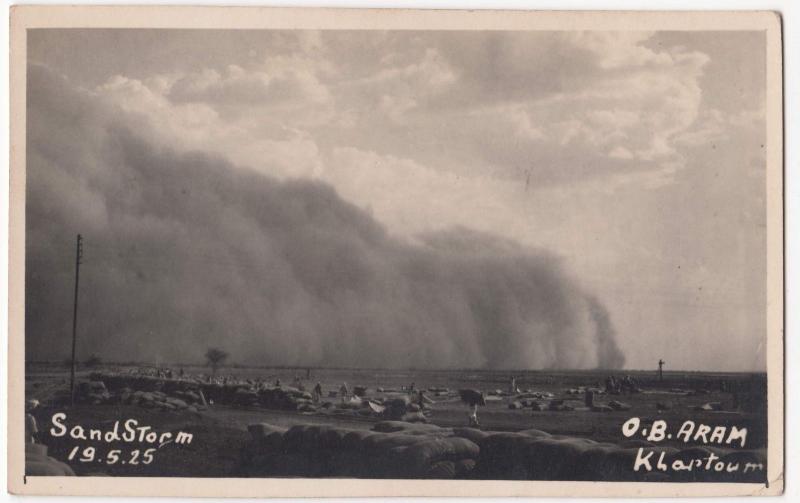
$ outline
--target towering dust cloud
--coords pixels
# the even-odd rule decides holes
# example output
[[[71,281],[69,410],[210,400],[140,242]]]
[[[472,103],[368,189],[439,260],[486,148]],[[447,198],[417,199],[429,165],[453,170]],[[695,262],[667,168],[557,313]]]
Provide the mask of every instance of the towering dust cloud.
[[[26,346],[28,360],[63,359],[69,353],[74,265],[74,238],[79,231],[85,238],[79,321],[79,357],[94,353],[113,361],[200,361],[208,346],[225,347],[233,361],[252,364],[381,367],[567,368],[620,367],[625,363],[605,308],[564,273],[557,258],[546,252],[523,248],[514,243],[459,228],[431,234],[410,243],[389,234],[369,214],[341,199],[329,185],[311,181],[278,181],[232,165],[224,159],[160,147],[146,138],[141,121],[71,86],[42,67],[30,65],[28,78]]]

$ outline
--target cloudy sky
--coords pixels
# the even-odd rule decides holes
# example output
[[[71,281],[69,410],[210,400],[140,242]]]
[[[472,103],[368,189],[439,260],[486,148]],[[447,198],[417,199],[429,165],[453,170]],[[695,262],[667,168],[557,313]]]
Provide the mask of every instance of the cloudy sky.
[[[224,159],[226,168],[279,180],[312,179],[331,185],[339,196],[373,217],[394,241],[412,247],[450,229],[466,229],[498,237],[558,257],[565,273],[608,309],[627,368],[653,368],[660,357],[672,368],[758,370],[765,368],[765,88],[764,35],[754,32],[502,32],[37,30],[29,33],[28,61],[59,79],[60,85],[127,116],[127,123],[144,142],[177,152],[199,151]]]

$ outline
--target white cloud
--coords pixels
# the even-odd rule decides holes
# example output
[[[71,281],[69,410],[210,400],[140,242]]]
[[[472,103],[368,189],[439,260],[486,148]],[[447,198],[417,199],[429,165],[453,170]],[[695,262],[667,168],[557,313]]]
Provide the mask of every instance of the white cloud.
[[[213,152],[226,157],[237,164],[264,171],[280,178],[312,175],[319,171],[320,164],[319,151],[315,142],[302,130],[285,125],[275,124],[270,120],[260,121],[249,116],[227,119],[221,116],[212,105],[198,102],[174,103],[166,95],[171,87],[163,85],[164,79],[156,79],[148,83],[119,76],[115,76],[95,91],[100,97],[113,103],[129,114],[138,117],[143,126],[139,132],[155,143],[183,150],[197,150]],[[209,79],[216,79],[208,74]]]

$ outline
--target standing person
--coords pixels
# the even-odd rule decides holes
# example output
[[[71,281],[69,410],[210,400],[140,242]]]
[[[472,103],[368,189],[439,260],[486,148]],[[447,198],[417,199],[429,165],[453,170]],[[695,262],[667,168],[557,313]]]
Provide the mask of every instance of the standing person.
[[[514,394],[518,393],[515,376],[511,376],[509,386],[509,392],[510,394]]]
[[[341,396],[341,401],[344,402],[346,401],[349,395],[349,389],[346,382],[344,382],[341,386],[339,391]]]
[[[622,379],[622,384],[621,386],[623,395],[624,394],[631,394],[633,390],[633,384],[630,375],[625,375]]]
[[[480,426],[477,416],[478,405],[476,404],[472,404],[470,409],[469,418],[468,416],[469,422],[469,426],[471,427],[475,426],[476,427]]]
[[[25,443],[36,443],[38,438],[39,431],[36,419],[33,414],[33,412],[39,405],[39,401],[35,399],[27,400],[26,407],[25,430]]]
[[[468,417],[470,427],[476,426],[474,427],[480,426],[477,415],[478,406],[486,406],[485,398],[482,392],[472,389],[464,389],[458,391],[462,402],[466,403],[470,407]]]
[[[313,389],[312,396],[313,402],[318,404],[321,400],[322,394],[322,390],[321,383],[317,382]]]

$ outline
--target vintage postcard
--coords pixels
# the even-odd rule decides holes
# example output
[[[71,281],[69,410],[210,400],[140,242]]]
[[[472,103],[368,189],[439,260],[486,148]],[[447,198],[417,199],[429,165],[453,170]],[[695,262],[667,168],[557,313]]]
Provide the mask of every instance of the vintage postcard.
[[[578,12],[30,6],[12,10],[9,415],[9,486],[14,493],[197,496],[628,496],[767,495],[783,492],[783,215],[781,19],[772,12]]]

